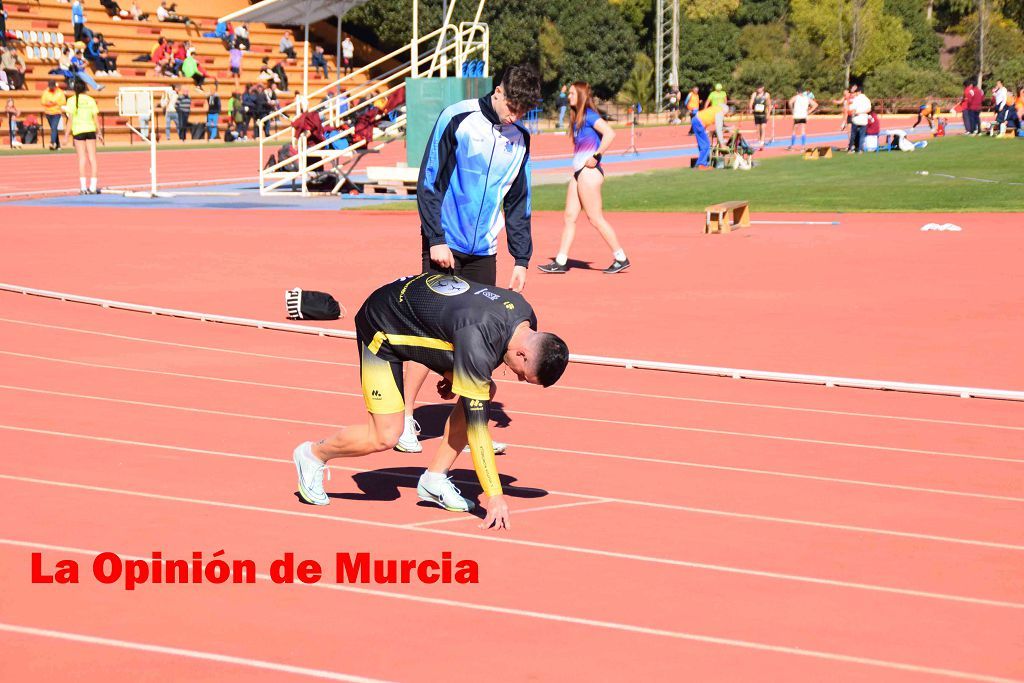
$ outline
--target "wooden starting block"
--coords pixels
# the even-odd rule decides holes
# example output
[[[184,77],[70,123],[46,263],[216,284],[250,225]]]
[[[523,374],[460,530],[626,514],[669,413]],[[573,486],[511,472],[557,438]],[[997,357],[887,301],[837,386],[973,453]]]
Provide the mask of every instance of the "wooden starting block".
[[[733,227],[749,227],[751,223],[749,201],[735,201],[723,202],[706,207],[706,215],[705,234],[714,233],[729,233]]]
[[[806,159],[833,158],[833,149],[829,146],[819,146],[805,150],[803,154],[803,158]]]
[[[367,168],[368,183],[363,186],[363,192],[367,194],[392,193],[402,195],[415,194],[419,169],[404,167],[371,167]]]

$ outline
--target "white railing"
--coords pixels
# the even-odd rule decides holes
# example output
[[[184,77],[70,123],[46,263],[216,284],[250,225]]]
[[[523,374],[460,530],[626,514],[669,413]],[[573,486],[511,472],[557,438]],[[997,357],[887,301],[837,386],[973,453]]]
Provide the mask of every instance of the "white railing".
[[[307,135],[296,135],[290,122],[301,113],[318,112],[325,126],[338,128],[343,118],[353,121],[376,100],[389,97],[405,87],[405,79],[414,72],[412,61],[412,42],[319,89],[296,97],[294,101],[258,121],[260,172],[260,194],[268,194],[301,182],[303,195],[308,195],[307,182],[312,174],[335,161],[369,145],[372,140],[360,140],[340,150],[332,148],[338,139],[351,140],[355,130],[353,125],[310,147]],[[457,27],[448,24],[420,38],[416,45],[437,41],[427,52],[417,52],[415,71],[419,77],[446,77],[450,68],[461,78],[466,61],[479,58],[484,62],[483,75],[489,73],[489,27],[484,23],[464,22]],[[295,147],[296,154],[276,159],[274,164],[264,168],[265,145],[282,146],[286,141]],[[401,58],[407,51],[411,57],[409,61],[375,78],[372,71],[389,61]],[[405,114],[400,114],[380,133],[386,138],[396,138],[405,122]],[[349,102],[358,102],[343,112],[338,111],[343,98]],[[338,93],[310,106],[311,102],[335,89]],[[266,129],[276,125],[277,130],[267,134]],[[295,170],[283,170],[291,164],[297,165]],[[352,85],[365,79],[361,86]]]

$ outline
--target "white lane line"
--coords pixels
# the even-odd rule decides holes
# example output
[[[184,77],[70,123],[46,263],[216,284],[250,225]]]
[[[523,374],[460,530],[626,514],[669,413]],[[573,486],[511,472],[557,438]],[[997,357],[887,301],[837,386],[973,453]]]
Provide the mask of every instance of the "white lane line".
[[[379,679],[374,679],[329,671],[216,653],[130,641],[32,627],[0,622],[0,630],[17,634],[48,638],[116,648],[148,652],[157,654],[196,659],[321,679],[351,683],[387,683]]]
[[[516,509],[516,518],[523,514],[535,512],[593,505],[612,502],[618,502],[613,499],[602,498],[600,499],[588,500],[570,503],[556,504],[520,509]],[[405,524],[406,527],[430,526],[434,525],[461,522],[465,523],[472,521],[479,522],[479,519],[471,515],[460,514],[442,519],[430,520]]]
[[[648,457],[577,450],[558,447],[545,447],[536,445],[509,443],[513,447],[546,452],[608,458],[695,468],[779,477],[925,493],[1017,502],[1024,502],[1024,498],[1011,496],[893,484],[751,468],[746,468]],[[332,428],[337,428],[337,423],[330,423],[207,409],[79,394],[0,384],[0,389],[15,390],[51,395],[188,412],[217,415],[247,419]],[[422,438],[439,438],[441,435],[422,435]]]
[[[437,534],[480,541],[520,546],[651,564],[671,566],[767,579],[874,592],[941,601],[1022,610],[1024,603],[1020,603],[855,582],[844,581],[808,576],[749,569],[724,565],[688,561],[630,553],[624,553],[577,546],[503,537],[494,534],[461,532],[429,527],[411,527],[400,524],[300,511],[136,491],[11,475],[0,474],[0,479],[18,482],[170,502],[322,520],[378,528]]]
[[[383,598],[542,620],[695,642],[862,665],[992,683],[1021,683],[1014,680],[954,670],[822,651],[714,636],[646,627],[616,622],[583,618],[536,611],[472,603],[357,587],[351,584],[315,583],[301,586],[355,593]],[[0,544],[20,547],[96,556],[102,551],[0,538]],[[152,558],[117,553],[123,559],[148,561]],[[256,577],[262,581],[270,581],[269,575],[257,573]]]
[[[615,425],[740,437],[820,445],[921,455],[930,455],[975,460],[1018,463],[1024,463],[1024,459],[1006,458],[930,450],[815,439],[682,426],[564,415],[517,410],[516,414],[540,418]],[[361,393],[345,392],[296,386],[266,383],[165,371],[143,369],[79,361],[7,351],[0,351],[2,355],[80,366],[121,371],[227,383],[341,396],[363,398]]]
[[[948,543],[1012,550],[1024,550],[1022,545],[876,528],[728,511],[724,510],[644,501],[546,489],[549,494],[644,507],[651,507],[698,514],[704,514],[784,524],[917,539]],[[0,430],[15,431],[141,447],[249,460],[270,463],[291,465],[291,460],[170,445],[119,439],[5,425],[0,425]],[[332,465],[332,469],[360,474],[376,472],[361,468]],[[417,475],[383,472],[382,476],[416,479]],[[459,484],[476,486],[476,482],[464,480],[455,480]],[[512,490],[526,490],[530,487],[508,487]],[[1024,502],[1024,499],[1009,499],[1014,502]]]
[[[574,391],[705,404],[741,407],[878,419],[1015,431],[1024,431],[1024,426],[969,422],[952,420],[813,408],[749,402],[731,401],[684,396],[678,396],[557,384],[551,388],[560,391]],[[39,327],[159,345],[294,362],[357,368],[359,364],[253,352],[217,347],[203,346],[109,333],[70,327],[24,321],[0,317],[1,322]],[[518,381],[495,378],[494,381],[512,386],[519,386]]]

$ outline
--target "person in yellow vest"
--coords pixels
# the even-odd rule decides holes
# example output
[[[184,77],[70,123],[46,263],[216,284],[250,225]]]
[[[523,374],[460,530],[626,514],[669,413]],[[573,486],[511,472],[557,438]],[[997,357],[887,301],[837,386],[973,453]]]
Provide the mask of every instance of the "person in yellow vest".
[[[66,104],[65,109],[69,122],[65,134],[65,144],[67,144],[69,135],[74,138],[74,146],[77,154],[80,180],[80,194],[98,194],[97,181],[96,139],[103,140],[102,133],[99,129],[98,115],[99,111],[96,101],[86,93],[87,85],[80,79],[75,82],[74,95]],[[86,184],[86,172],[87,164],[91,171],[89,185]]]
[[[49,126],[51,138],[50,149],[55,150],[60,149],[59,129],[66,101],[65,93],[58,88],[55,80],[49,80],[47,88],[40,97],[40,103]]]
[[[700,109],[701,101],[700,102],[699,88],[695,85],[686,96],[684,103],[684,105],[691,119],[693,118]]]
[[[699,170],[709,170],[710,145],[710,136],[719,134],[724,128],[724,117],[727,112],[727,107],[723,104],[708,106],[691,118],[692,132],[696,138],[698,147],[698,157],[695,168]]]

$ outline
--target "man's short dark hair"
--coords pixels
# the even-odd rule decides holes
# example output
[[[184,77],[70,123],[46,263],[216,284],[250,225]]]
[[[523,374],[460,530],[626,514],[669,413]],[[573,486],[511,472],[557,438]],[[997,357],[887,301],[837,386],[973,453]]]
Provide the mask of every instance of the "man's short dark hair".
[[[540,100],[541,94],[541,83],[539,74],[531,65],[523,64],[506,69],[501,84],[505,98],[509,105],[520,113],[524,113],[535,107]]]
[[[569,358],[569,353],[566,343],[554,333],[541,333],[541,338],[537,346],[538,354],[537,376],[542,386],[548,387],[556,383],[565,371]]]

